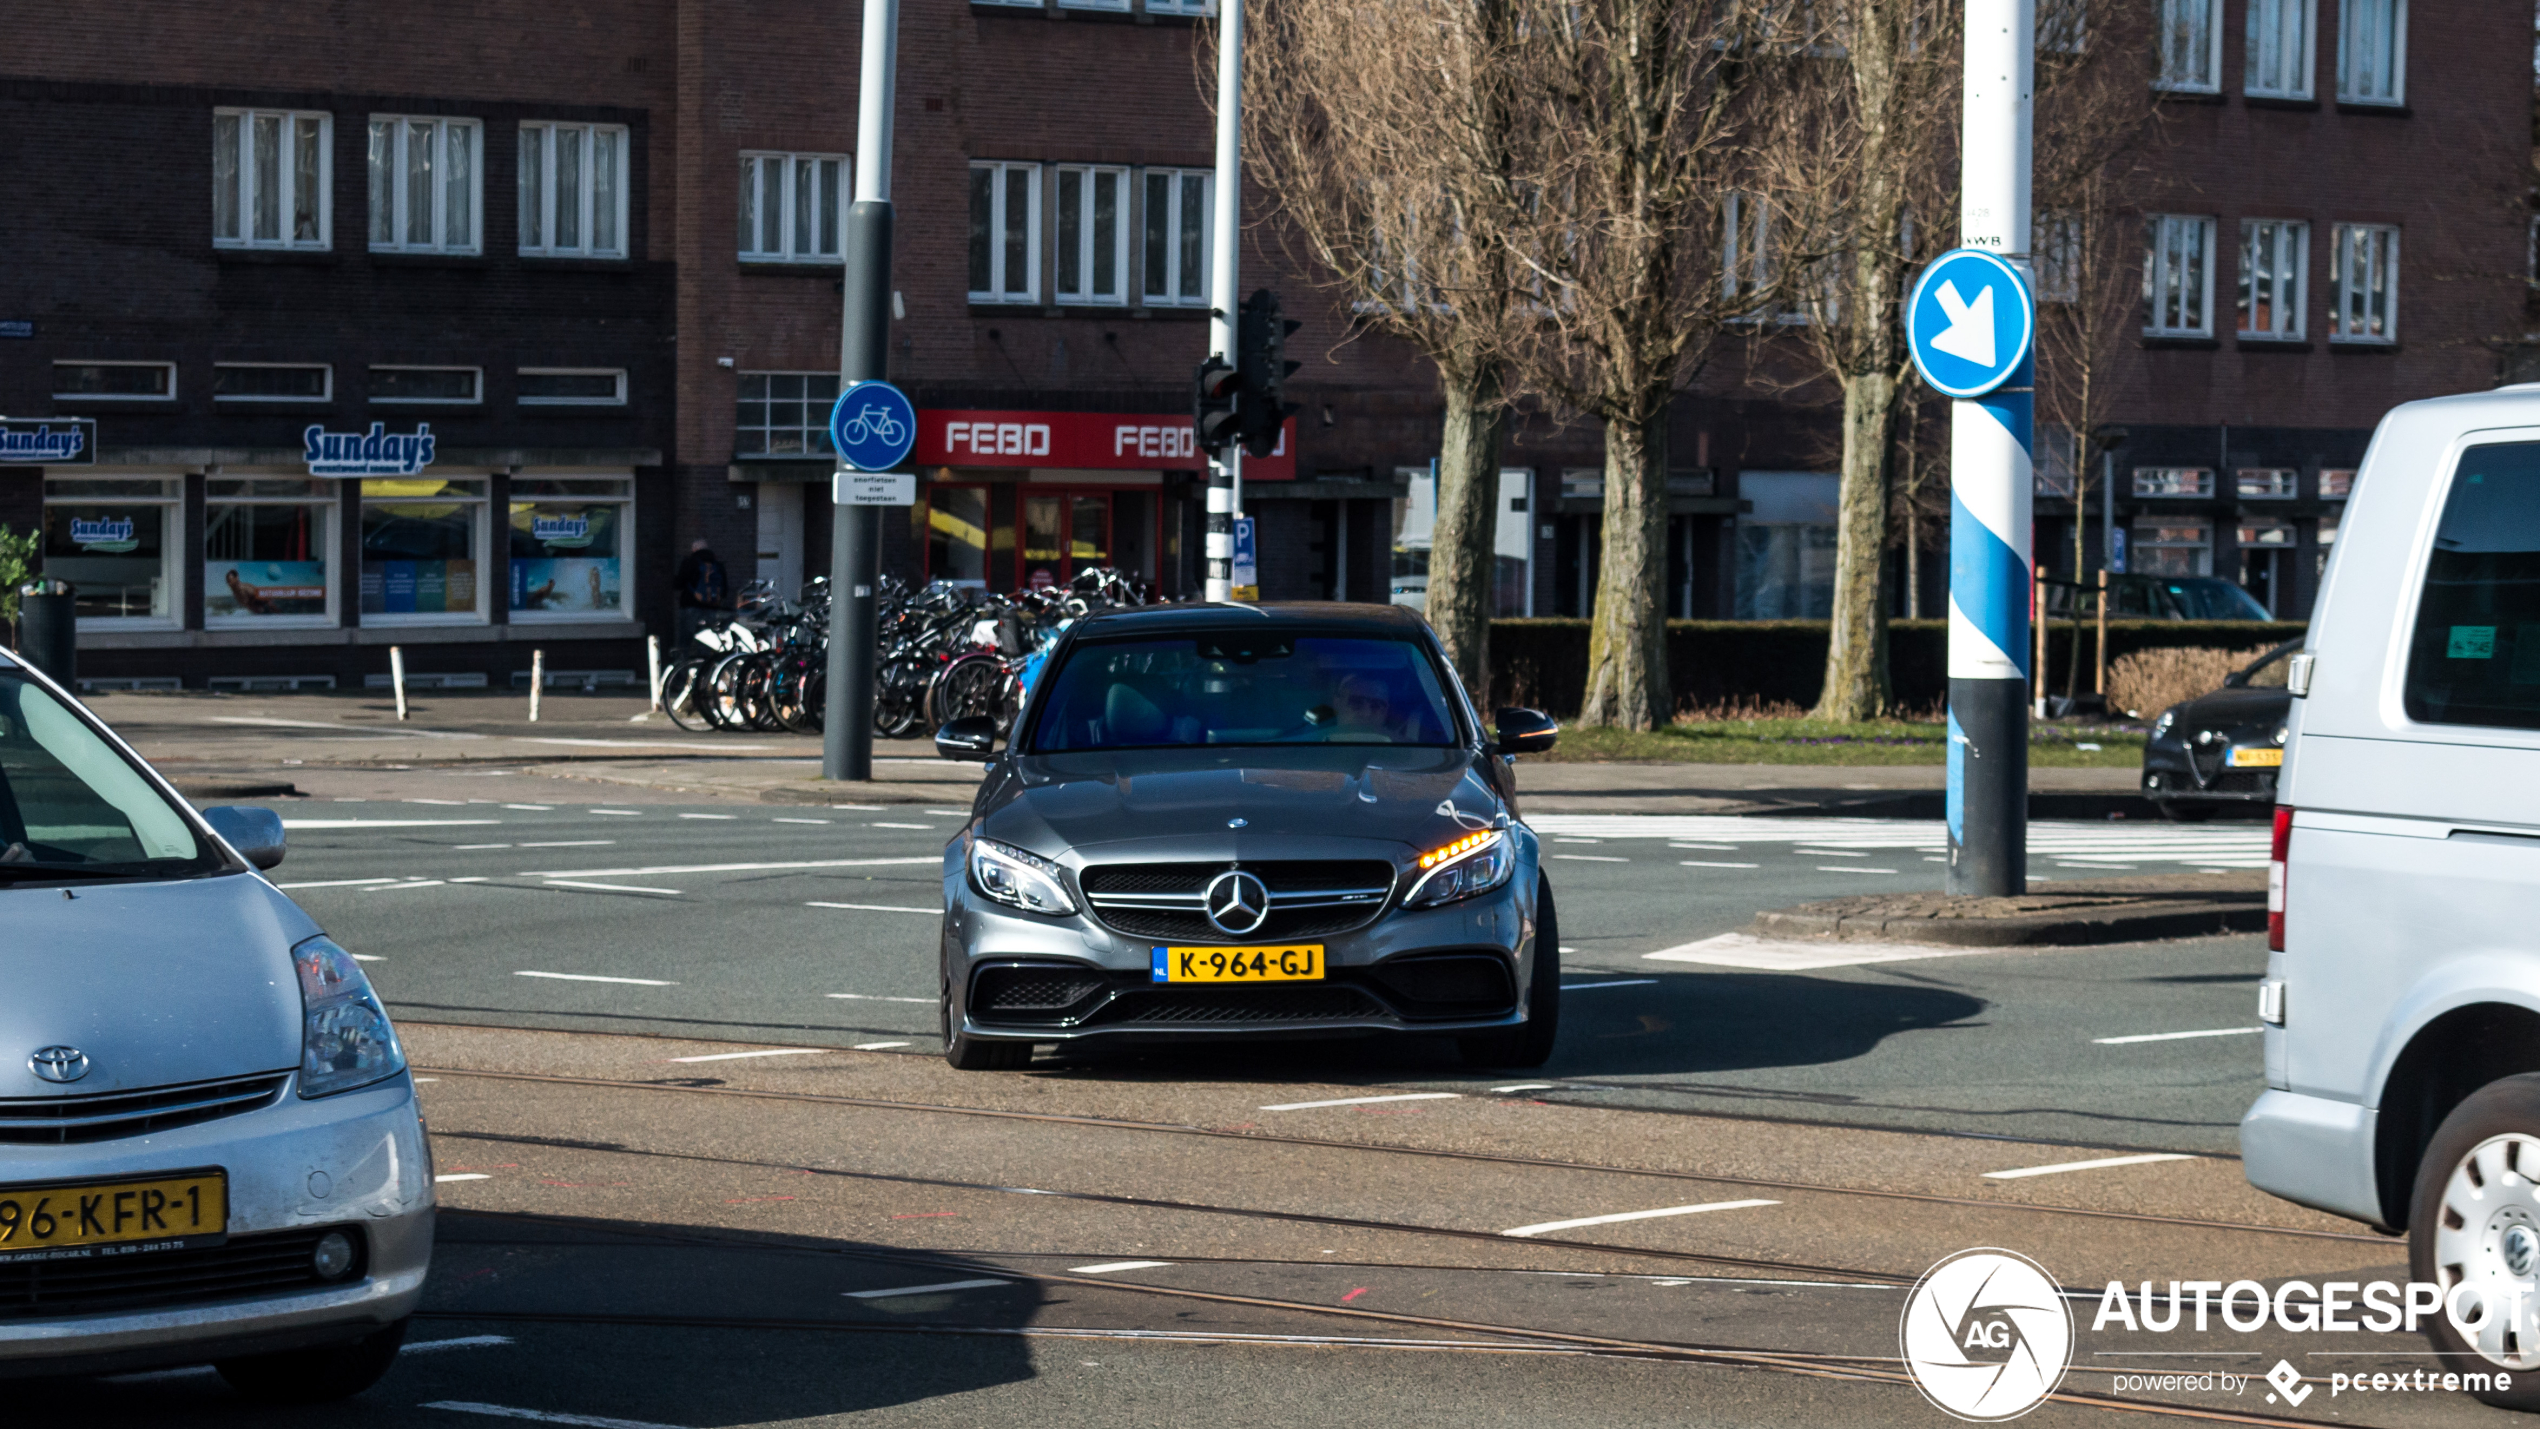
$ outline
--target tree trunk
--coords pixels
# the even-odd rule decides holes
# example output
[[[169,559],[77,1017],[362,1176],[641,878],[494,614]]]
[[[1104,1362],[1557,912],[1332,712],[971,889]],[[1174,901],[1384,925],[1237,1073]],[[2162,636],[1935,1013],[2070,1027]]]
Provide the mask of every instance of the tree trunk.
[[[1662,405],[1660,416],[1644,424],[1609,419],[1605,425],[1604,506],[1600,575],[1591,628],[1587,685],[1578,724],[1647,731],[1671,721],[1673,710],[1662,600],[1666,561],[1666,416]]]
[[[1896,381],[1887,370],[1855,375],[1844,384],[1842,463],[1839,492],[1836,564],[1825,677],[1815,717],[1848,722],[1877,718],[1887,712],[1890,699],[1887,623],[1883,586],[1887,500],[1885,462],[1896,394]]]
[[[1435,496],[1435,513],[1425,605],[1426,617],[1477,705],[1488,708],[1491,701],[1488,650],[1489,623],[1494,613],[1496,564],[1495,545],[1499,459],[1507,420],[1501,367],[1486,360],[1467,373],[1441,367],[1445,406]]]

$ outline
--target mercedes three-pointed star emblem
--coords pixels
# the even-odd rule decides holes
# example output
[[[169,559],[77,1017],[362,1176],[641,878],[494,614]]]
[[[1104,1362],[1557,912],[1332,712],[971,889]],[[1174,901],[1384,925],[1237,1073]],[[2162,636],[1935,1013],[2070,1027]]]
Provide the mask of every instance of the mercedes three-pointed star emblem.
[[[1246,936],[1258,930],[1266,920],[1270,910],[1270,899],[1266,886],[1258,876],[1245,871],[1234,870],[1220,874],[1207,885],[1203,895],[1203,908],[1210,922],[1221,931],[1231,936]]]

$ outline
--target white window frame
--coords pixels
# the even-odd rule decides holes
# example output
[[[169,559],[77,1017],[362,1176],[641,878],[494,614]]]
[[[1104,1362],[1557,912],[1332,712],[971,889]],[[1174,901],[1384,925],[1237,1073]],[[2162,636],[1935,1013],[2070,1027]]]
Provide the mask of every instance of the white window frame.
[[[2236,500],[2251,501],[2294,500],[2299,494],[2299,468],[2236,468],[2233,474],[2234,495]]]
[[[86,403],[90,402],[143,403],[174,402],[178,394],[178,365],[172,361],[128,360],[107,360],[56,358],[50,364],[54,371],[64,367],[85,368],[123,367],[159,369],[167,373],[167,392],[159,394],[108,394],[55,391],[50,395],[55,402]]]
[[[1216,0],[1144,0],[1144,10],[1150,14],[1183,16],[1197,18],[1213,18],[1217,13]]]
[[[524,154],[533,134],[537,136],[538,158],[533,175],[531,164],[520,161],[516,182],[520,203],[517,251],[523,256],[615,260],[629,256],[628,194],[631,134],[627,126],[532,119],[517,126],[521,144],[515,155]],[[577,144],[577,182],[573,202],[579,242],[570,246],[556,242],[556,218],[564,196],[556,194],[556,156],[563,141]],[[602,135],[613,136],[610,182],[613,202],[604,205],[598,202],[598,167],[593,161]],[[594,237],[601,218],[607,218],[613,228],[614,245],[601,246]]]
[[[473,375],[475,396],[464,399],[420,397],[384,397],[372,395],[365,391],[365,401],[372,406],[477,406],[483,404],[485,391],[484,372],[483,368],[438,364],[369,364],[365,374],[387,371],[444,372],[464,371]]]
[[[2130,474],[2130,495],[2137,499],[2170,500],[2208,500],[2213,499],[2215,475],[2212,469],[2200,467],[2147,467],[2134,467]]]
[[[1039,163],[984,160],[973,160],[967,168],[973,186],[981,173],[990,174],[986,287],[968,289],[970,303],[1038,304],[1042,258],[1041,210],[1042,174]],[[1009,285],[1006,269],[1007,236],[1011,220],[1009,208],[1009,175],[1020,172],[1027,175],[1026,201],[1029,211],[1024,220],[1026,277],[1020,288]],[[973,203],[976,195],[965,195]]]
[[[331,249],[332,114],[328,112],[230,107],[214,108],[214,166],[213,244],[216,248],[286,251],[327,251]],[[276,157],[274,187],[277,236],[263,239],[254,234],[260,173],[255,157],[254,130],[260,119],[280,122],[282,151]],[[303,120],[316,122],[318,153],[313,237],[301,238],[289,233],[301,201],[296,165],[290,160]],[[230,217],[236,221],[236,233],[221,233],[223,120],[230,121],[234,151],[230,156]]]
[[[70,467],[45,478],[42,505],[150,505],[162,508],[161,574],[170,613],[165,616],[81,616],[76,623],[81,631],[175,630],[183,628],[183,563],[187,544],[183,529],[183,480],[155,473],[104,471]],[[136,484],[135,495],[126,502],[112,496],[55,495],[56,484],[144,480],[157,483],[156,492],[143,492]],[[38,515],[38,535],[49,529],[49,515]],[[37,560],[42,561],[42,547],[39,543]]]
[[[2386,345],[2397,342],[2396,324],[2401,237],[2398,225],[2342,222],[2332,227],[2331,267],[2334,275],[2333,302],[2329,320],[2329,340],[2341,344]],[[2378,311],[2371,311],[2377,291]],[[2371,330],[2377,318],[2379,331]]]
[[[2300,341],[2306,337],[2309,222],[2300,220],[2243,219],[2236,293],[2236,325],[2239,338],[2260,341]],[[2278,279],[2290,272],[2290,293],[2272,293],[2269,304],[2276,320],[2269,328],[2252,327],[2251,318],[2257,307],[2255,290],[2261,272]]]
[[[2400,107],[2406,103],[2408,0],[2340,0],[2340,26],[2336,99],[2342,104]],[[2365,37],[2360,32],[2365,21],[2379,17],[2365,12],[2379,12],[2388,16],[2387,32]],[[2369,89],[2358,83],[2358,71],[2369,61],[2378,61],[2379,83]]]
[[[1064,164],[1055,167],[1051,205],[1055,267],[1053,278],[1054,301],[1063,304],[1093,306],[1126,306],[1131,285],[1131,236],[1137,211],[1134,174],[1127,166]],[[1094,196],[1099,177],[1110,176],[1116,184],[1114,206],[1113,274],[1114,290],[1106,294],[1091,287],[1098,255]],[[1070,216],[1065,210],[1064,190],[1069,177],[1078,179],[1078,201],[1073,219],[1077,229],[1074,255],[1082,282],[1074,290],[1065,285],[1065,230]]]
[[[519,406],[576,407],[624,407],[628,399],[628,372],[621,368],[523,367],[518,369],[515,376],[609,376],[615,379],[615,394],[613,398],[597,399],[546,397],[521,395],[516,399]]]
[[[739,261],[753,263],[841,264],[846,213],[852,191],[851,160],[846,154],[780,151],[743,151],[738,155],[742,166]],[[775,176],[779,244],[772,248],[764,246],[766,213],[763,207],[770,173]],[[830,225],[825,236],[818,227],[819,209],[825,201],[815,193],[813,214],[802,213],[802,187],[806,177],[816,191],[826,176],[829,190],[825,200]]]
[[[543,480],[612,481],[623,483],[620,494],[550,496],[513,494],[509,499],[509,506],[531,506],[553,502],[619,506],[618,518],[620,605],[615,611],[544,611],[511,609],[510,509],[503,511],[504,550],[501,559],[501,585],[509,623],[526,625],[632,621],[639,569],[635,548],[637,501],[634,478],[627,470],[608,471],[538,470],[532,478],[515,475],[514,482]]]
[[[1138,301],[1148,307],[1204,307],[1208,305],[1208,275],[1212,268],[1215,243],[1215,171],[1155,166],[1137,171]],[[1201,225],[1198,260],[1201,273],[1198,297],[1182,295],[1182,250],[1189,217],[1179,199],[1187,178],[1201,177]],[[1151,219],[1149,191],[1156,178],[1166,178],[1168,194],[1176,196],[1169,207],[1164,230],[1165,265],[1161,293],[1152,291],[1145,248]]]
[[[2214,265],[2217,221],[2208,215],[2147,214],[2144,292],[2144,334],[2155,337],[2210,338],[2214,336],[2213,311]],[[2185,290],[2190,286],[2177,271],[2189,255],[2181,239],[2193,234],[2202,247],[2194,259],[2201,271],[2193,284],[2199,322],[2184,322]]]
[[[1131,11],[1131,0],[1056,0],[1058,8],[1065,9],[1126,13]]]
[[[2316,71],[2316,0],[2246,0],[2247,8],[2243,91],[2246,96],[2307,101],[2313,97]]]
[[[244,362],[216,362],[213,366],[213,399],[216,403],[269,404],[293,404],[312,405],[334,401],[332,364],[319,363]],[[218,392],[218,375],[223,369],[315,369],[323,372],[326,377],[324,394],[317,396],[270,396],[223,394]]]
[[[324,494],[288,496],[252,495],[234,496],[205,493],[205,547],[195,555],[200,565],[209,567],[208,542],[213,508],[229,506],[310,506],[322,512],[316,542],[326,574],[325,612],[291,615],[214,615],[205,610],[205,629],[252,629],[335,628],[340,622],[340,597],[343,586],[339,542],[336,529],[341,517],[341,504],[334,480],[313,479],[314,486]],[[234,479],[252,481],[258,478],[250,475]]]
[[[472,507],[475,599],[474,611],[410,612],[361,612],[360,623],[365,627],[412,627],[488,625],[491,593],[497,572],[508,592],[508,545],[498,561],[491,544],[491,485],[489,473],[480,470],[441,472],[426,468],[422,479],[479,482],[474,495],[400,496],[375,494],[369,489],[378,482],[366,480],[352,512],[357,532],[368,505],[433,501]],[[351,598],[358,604],[365,553],[354,560],[349,576]]]
[[[796,400],[791,398],[751,399],[736,389],[734,449],[736,460],[835,460],[835,454],[829,443],[827,409],[815,413],[809,409],[824,400],[805,396],[805,423],[799,428],[740,422],[740,402],[759,400],[771,402]],[[742,449],[741,432],[765,433],[774,431],[799,432],[803,438],[803,448],[795,452],[774,451],[763,447],[755,452]],[[739,387],[751,378],[784,379],[804,379],[807,394],[812,379],[826,379],[834,384],[838,375],[835,371],[760,370],[736,373]],[[825,400],[834,406],[835,396]]]
[[[370,252],[481,254],[484,227],[482,122],[472,118],[428,115],[371,114],[367,119],[365,159],[368,187]],[[416,128],[432,125],[427,163],[433,176],[429,186],[430,213],[424,217],[432,238],[420,242],[409,239],[412,226],[411,153]],[[449,160],[453,142],[463,143],[468,157],[465,197],[468,208],[468,232],[463,241],[451,242]],[[384,197],[387,239],[380,238]]]
[[[2223,0],[2155,0],[2153,20],[2156,60],[2153,87],[2158,90],[2186,93],[2220,93],[2221,79]],[[2200,48],[2191,28],[2200,12],[2204,43]]]

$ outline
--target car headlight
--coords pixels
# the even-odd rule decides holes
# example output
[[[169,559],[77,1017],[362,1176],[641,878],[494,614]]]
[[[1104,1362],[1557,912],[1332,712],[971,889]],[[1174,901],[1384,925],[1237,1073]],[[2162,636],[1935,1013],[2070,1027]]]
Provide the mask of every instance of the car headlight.
[[[2280,726],[2274,733],[2272,742],[2279,746],[2285,745],[2289,738],[2289,726]]]
[[[1515,848],[1504,829],[1492,829],[1464,837],[1422,855],[1418,862],[1423,872],[1405,900],[1405,907],[1431,907],[1483,893],[1507,883],[1515,866]]]
[[[2158,739],[2166,736],[2175,723],[2177,711],[2173,709],[2164,712],[2159,716],[2151,730],[2151,738]]]
[[[297,1094],[304,1098],[322,1097],[368,1085],[403,1071],[407,1063],[389,1019],[354,957],[322,934],[304,941],[291,950],[304,1006],[304,1040]]]
[[[1056,863],[1012,846],[983,839],[974,840],[969,863],[974,886],[988,898],[1018,909],[1049,915],[1073,914],[1077,909],[1066,888],[1062,871]]]

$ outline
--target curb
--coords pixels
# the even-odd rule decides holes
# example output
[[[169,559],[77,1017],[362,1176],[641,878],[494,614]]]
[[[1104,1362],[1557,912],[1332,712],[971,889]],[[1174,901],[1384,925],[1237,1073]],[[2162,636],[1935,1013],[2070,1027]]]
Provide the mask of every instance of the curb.
[[[1752,926],[1757,936],[1820,941],[1878,941],[1966,947],[2079,946],[2265,931],[2268,915],[2263,905],[2204,903],[2098,917],[2051,914],[1989,918],[1812,914],[1799,909],[1758,913]]]

